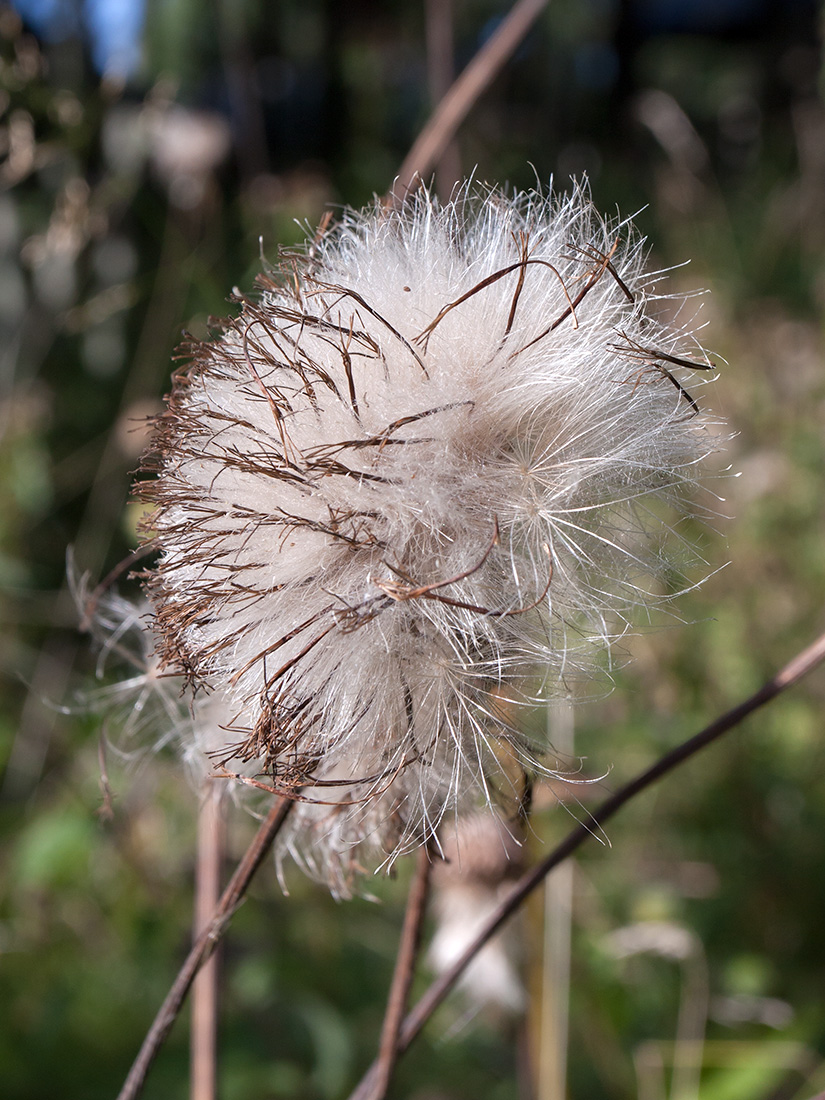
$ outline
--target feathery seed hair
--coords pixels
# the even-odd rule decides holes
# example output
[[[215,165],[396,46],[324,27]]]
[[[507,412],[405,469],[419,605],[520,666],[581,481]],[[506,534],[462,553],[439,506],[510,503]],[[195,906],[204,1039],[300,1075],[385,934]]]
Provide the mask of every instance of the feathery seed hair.
[[[212,340],[187,342],[145,469],[157,474],[139,489],[156,506],[147,521],[160,558],[146,576],[163,667],[184,675],[194,688],[226,696],[232,716],[215,763],[231,775],[253,760],[262,783],[299,801],[282,848],[344,894],[356,869],[434,836],[444,814],[517,788],[508,761],[532,759],[507,718],[517,703],[585,668],[584,641],[608,642],[632,607],[652,601],[644,581],[660,564],[661,525],[647,507],[652,496],[680,500],[714,441],[689,386],[695,372],[713,369],[688,327],[662,324],[651,311],[655,279],[643,273],[644,245],[629,222],[605,222],[594,212],[585,187],[561,198],[467,187],[447,206],[423,190],[400,211],[377,205],[322,229],[302,253],[286,253]]]

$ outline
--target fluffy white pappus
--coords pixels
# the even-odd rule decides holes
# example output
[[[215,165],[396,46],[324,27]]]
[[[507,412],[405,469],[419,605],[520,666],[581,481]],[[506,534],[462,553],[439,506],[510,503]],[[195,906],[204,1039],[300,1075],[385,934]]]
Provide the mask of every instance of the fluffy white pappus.
[[[155,505],[148,532],[160,555],[146,579],[163,666],[228,697],[233,714],[218,764],[257,760],[271,787],[299,800],[281,847],[344,893],[354,870],[433,837],[445,813],[513,792],[506,759],[533,760],[504,713],[588,665],[586,641],[606,643],[624,615],[653,599],[646,579],[660,567],[663,526],[649,506],[652,497],[681,502],[714,438],[688,385],[712,366],[685,323],[677,328],[656,320],[654,278],[644,275],[644,246],[629,223],[602,221],[583,188],[564,198],[471,189],[446,207],[423,191],[398,212],[380,206],[348,214],[260,279],[261,291],[208,342],[189,341],[144,469],[157,475],[140,486],[143,497]]]
[[[163,671],[156,651],[157,641],[150,627],[151,613],[146,600],[137,602],[121,595],[113,588],[90,590],[88,576],[77,573],[70,555],[67,577],[83,630],[88,631],[98,650],[95,674],[102,686],[80,693],[78,709],[104,713],[106,741],[122,760],[133,763],[168,748],[180,755],[194,786],[200,789],[205,780],[214,778],[213,757],[226,743],[225,724],[232,718],[221,693],[193,694],[183,678]],[[227,786],[235,794],[237,789]]]

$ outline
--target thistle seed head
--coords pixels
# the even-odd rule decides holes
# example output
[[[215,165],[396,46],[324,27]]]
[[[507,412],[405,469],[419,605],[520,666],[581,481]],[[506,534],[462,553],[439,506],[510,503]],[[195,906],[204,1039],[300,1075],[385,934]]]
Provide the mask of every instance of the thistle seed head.
[[[188,341],[145,470],[155,475],[141,484],[160,558],[146,576],[163,667],[186,676],[194,688],[224,696],[232,715],[215,762],[231,774],[252,760],[270,787],[299,801],[283,848],[344,894],[354,870],[433,837],[445,813],[513,792],[512,759],[533,759],[509,721],[514,705],[588,667],[587,643],[607,643],[634,606],[650,603],[644,580],[661,565],[661,524],[648,509],[652,497],[682,498],[713,438],[688,385],[712,366],[685,325],[657,320],[655,280],[643,273],[644,246],[629,223],[602,221],[582,188],[563,198],[468,188],[446,207],[423,191],[399,212],[375,206],[318,233],[301,253],[287,253],[210,341]]]

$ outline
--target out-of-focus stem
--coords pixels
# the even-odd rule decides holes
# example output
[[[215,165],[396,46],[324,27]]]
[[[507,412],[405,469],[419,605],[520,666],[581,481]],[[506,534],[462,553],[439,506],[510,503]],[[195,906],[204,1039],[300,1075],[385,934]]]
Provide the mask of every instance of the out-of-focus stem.
[[[400,169],[392,194],[392,199],[400,204],[412,188],[416,179],[426,176],[443,153],[474,104],[515,51],[521,41],[546,5],[549,0],[518,0],[496,30],[463,71],[443,97],[411,148]]]
[[[544,925],[540,1011],[538,1025],[539,1040],[534,1058],[536,1100],[563,1100],[566,1094],[573,880],[573,864],[569,862],[555,874],[546,878],[544,892]],[[574,719],[571,703],[565,702],[548,707],[548,727],[549,739],[555,751],[566,760],[572,759],[574,752]]]
[[[216,951],[203,965],[193,982],[190,1045],[190,1100],[216,1100],[219,956]],[[194,936],[195,941],[208,925],[219,903],[220,891],[220,875],[224,846],[221,786],[213,782],[206,786],[199,808],[195,889]]]
[[[425,0],[428,87],[431,103],[436,106],[448,91],[454,78],[453,0]],[[437,190],[442,200],[447,200],[461,177],[461,160],[456,136],[453,135],[434,164]]]
[[[416,868],[410,888],[400,942],[383,1024],[375,1075],[364,1083],[363,1091],[359,1090],[352,1100],[384,1100],[399,1052],[398,1043],[399,1032],[403,1020],[421,938],[421,932],[429,891],[432,854],[425,844],[419,850]]]

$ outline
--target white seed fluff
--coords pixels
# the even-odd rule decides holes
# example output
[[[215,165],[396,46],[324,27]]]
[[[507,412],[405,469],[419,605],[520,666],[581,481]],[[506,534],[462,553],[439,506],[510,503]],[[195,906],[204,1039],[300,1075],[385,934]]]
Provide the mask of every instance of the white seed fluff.
[[[607,643],[621,617],[650,600],[645,579],[660,564],[661,523],[648,510],[651,496],[680,501],[714,440],[685,379],[712,367],[686,326],[670,327],[653,316],[654,281],[643,273],[644,246],[629,223],[602,221],[581,188],[565,199],[467,189],[446,207],[424,191],[402,209],[351,212],[262,279],[262,292],[210,342],[190,342],[159,427],[142,494],[156,505],[149,522],[160,556],[147,578],[163,666],[228,699],[232,714],[217,761],[230,771],[253,759],[269,785],[300,800],[283,845],[312,872],[346,894],[353,869],[432,837],[444,815],[507,788],[508,760],[529,758],[505,717],[513,705],[582,668],[585,639]]]

